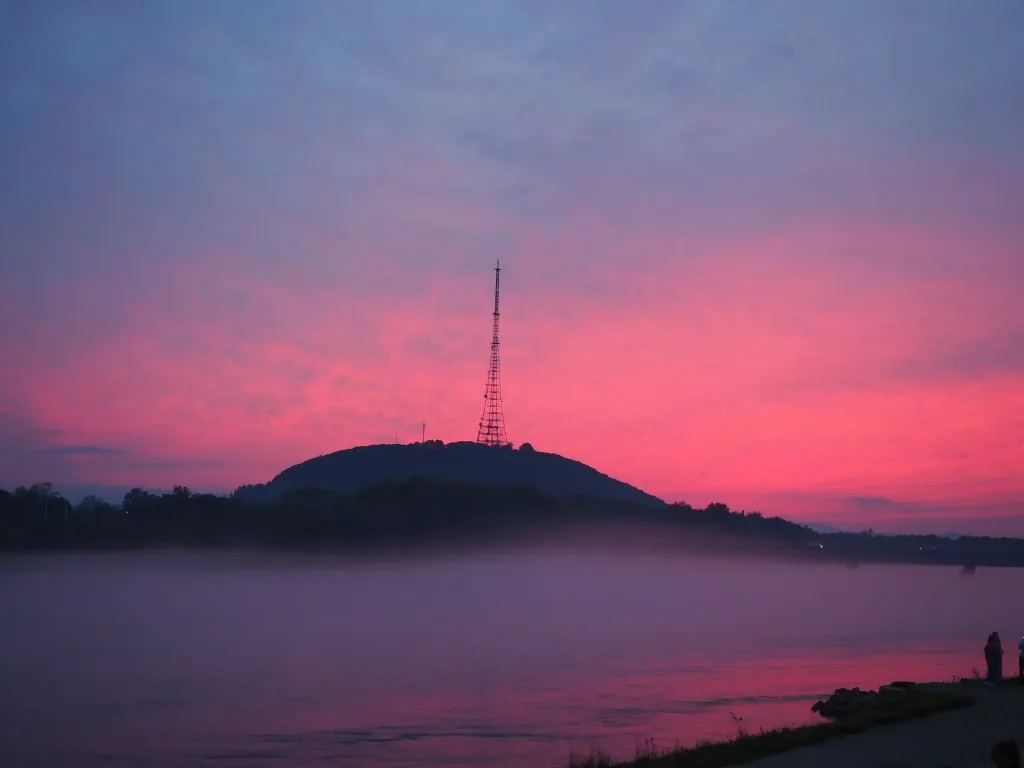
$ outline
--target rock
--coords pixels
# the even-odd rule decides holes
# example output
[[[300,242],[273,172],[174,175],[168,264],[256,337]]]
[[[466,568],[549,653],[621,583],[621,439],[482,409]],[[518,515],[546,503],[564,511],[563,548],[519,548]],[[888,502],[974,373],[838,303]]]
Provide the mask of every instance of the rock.
[[[879,687],[878,694],[881,700],[886,703],[890,703],[901,699],[908,695],[910,689],[889,685]]]
[[[816,702],[811,706],[812,711],[828,719],[839,719],[883,705],[892,703],[901,699],[907,694],[907,689],[893,686],[883,686],[877,691],[862,691],[858,688],[848,689],[842,688],[838,689],[826,699]]]

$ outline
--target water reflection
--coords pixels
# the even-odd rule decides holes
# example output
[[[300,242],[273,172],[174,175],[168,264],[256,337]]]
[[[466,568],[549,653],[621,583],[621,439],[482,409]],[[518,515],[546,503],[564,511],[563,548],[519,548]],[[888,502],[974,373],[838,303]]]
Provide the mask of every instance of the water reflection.
[[[959,578],[958,569],[863,565],[859,568],[752,561],[542,551],[416,562],[357,563],[329,558],[189,553],[12,559],[0,568],[7,650],[0,661],[0,764],[55,766],[274,765],[443,766],[530,766],[563,764],[569,752],[598,747],[626,757],[648,736],[663,745],[732,735],[737,715],[748,730],[807,721],[812,700],[838,686],[872,686],[898,679],[951,678],[981,666],[980,648],[987,633],[1020,634],[1009,598],[1024,586],[1024,572],[981,568],[972,579]]]

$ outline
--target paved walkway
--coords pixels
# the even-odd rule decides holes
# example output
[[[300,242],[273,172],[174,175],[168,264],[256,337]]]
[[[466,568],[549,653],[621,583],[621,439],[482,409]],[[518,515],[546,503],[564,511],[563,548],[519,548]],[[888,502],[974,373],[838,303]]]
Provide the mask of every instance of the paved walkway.
[[[950,684],[930,686],[967,692],[976,697],[975,705],[916,720],[872,729],[863,733],[765,758],[746,764],[746,768],[893,768],[981,768],[986,765],[990,748],[996,742],[1014,737],[1024,749],[1024,688],[1011,683],[1007,687],[996,690],[979,685],[957,686]]]

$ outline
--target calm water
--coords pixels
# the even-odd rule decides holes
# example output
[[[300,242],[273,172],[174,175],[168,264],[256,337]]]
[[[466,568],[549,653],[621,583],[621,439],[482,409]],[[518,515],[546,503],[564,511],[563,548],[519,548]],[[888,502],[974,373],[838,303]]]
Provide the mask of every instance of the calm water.
[[[646,736],[665,746],[733,734],[736,715],[748,729],[807,721],[813,699],[841,685],[875,686],[896,679],[941,679],[982,667],[981,647],[988,632],[998,629],[1009,646],[1024,627],[1024,614],[1012,609],[1024,587],[1024,570],[984,569],[965,577],[954,568],[820,565],[546,550],[439,560],[362,563],[332,557],[173,553],[0,559],[3,644],[0,663],[0,766],[358,766],[368,768],[400,766],[563,766],[570,752],[599,747],[626,758]]]

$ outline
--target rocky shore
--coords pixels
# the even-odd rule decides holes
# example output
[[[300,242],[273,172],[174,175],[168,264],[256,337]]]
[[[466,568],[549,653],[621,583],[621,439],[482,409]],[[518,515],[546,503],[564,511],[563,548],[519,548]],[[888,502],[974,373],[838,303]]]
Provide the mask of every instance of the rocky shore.
[[[895,684],[881,687],[887,691],[838,690],[822,702],[818,709],[845,713],[854,707],[863,707],[865,712],[876,706],[883,696],[912,696],[914,691],[962,693],[973,698],[973,705],[902,722],[897,722],[745,763],[745,768],[916,768],[984,768],[988,763],[989,749],[998,741],[1014,739],[1024,746],[1024,685],[1013,678],[993,687],[980,680],[965,679],[954,683],[921,683],[905,687]],[[835,716],[834,723],[849,721],[849,713]],[[904,689],[902,694],[889,689]]]
[[[672,750],[639,752],[632,761],[618,762],[599,752],[571,761],[573,768],[723,768],[742,765],[748,768],[969,768],[986,768],[991,747],[997,742],[1013,739],[1024,746],[1024,684],[1015,678],[996,684],[974,678],[944,683],[915,683],[897,680],[876,690],[840,689],[813,705],[812,710],[822,716],[825,722],[742,735],[733,741],[704,743]]]
[[[917,693],[916,683],[906,681],[896,681],[888,685],[881,686],[877,691],[869,690],[863,691],[857,687],[851,689],[839,688],[826,699],[817,701],[812,707],[812,711],[827,719],[840,720],[855,714],[892,706]]]

